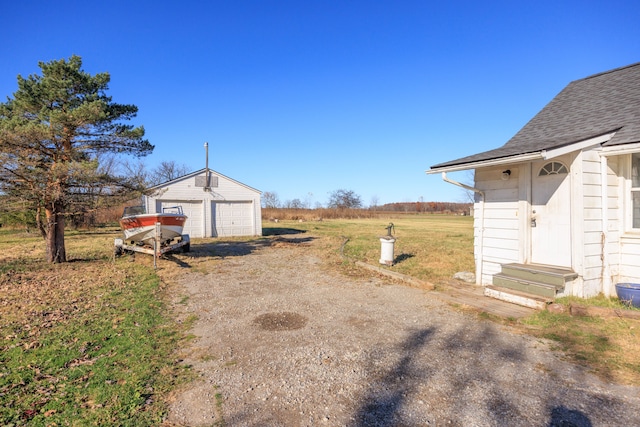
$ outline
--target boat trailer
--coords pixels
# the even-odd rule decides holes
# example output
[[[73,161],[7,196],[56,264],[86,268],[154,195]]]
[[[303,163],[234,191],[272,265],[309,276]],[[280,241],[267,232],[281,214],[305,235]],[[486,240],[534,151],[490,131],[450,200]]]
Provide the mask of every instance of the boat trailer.
[[[114,242],[114,256],[118,257],[126,253],[132,253],[139,252],[149,254],[154,256],[154,268],[157,268],[157,258],[167,253],[175,251],[182,247],[182,252],[186,253],[190,251],[190,239],[189,235],[185,234],[175,238],[167,240],[162,238],[161,223],[157,222],[155,229],[155,237],[153,240],[153,245],[147,245],[140,241],[127,241],[121,238],[116,238]]]

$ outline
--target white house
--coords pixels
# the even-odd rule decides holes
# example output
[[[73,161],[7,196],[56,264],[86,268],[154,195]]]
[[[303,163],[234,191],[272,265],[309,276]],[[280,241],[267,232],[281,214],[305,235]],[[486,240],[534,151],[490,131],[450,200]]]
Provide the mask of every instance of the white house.
[[[602,293],[607,296],[615,295],[615,283],[640,281],[640,62],[572,82],[564,89],[512,138],[500,148],[432,166],[427,173],[442,173],[443,179],[458,185],[464,185],[448,179],[446,172],[475,169],[475,185],[467,188],[476,192],[474,227],[475,231],[474,245],[477,284],[486,286],[485,293],[493,295],[506,289],[553,298],[568,295],[588,297]]]
[[[183,232],[191,237],[256,236],[262,235],[261,212],[261,192],[210,169],[204,168],[173,180],[158,185],[152,188],[152,195],[144,197],[143,202],[148,213],[162,212],[163,208],[174,206],[181,206],[188,218]]]

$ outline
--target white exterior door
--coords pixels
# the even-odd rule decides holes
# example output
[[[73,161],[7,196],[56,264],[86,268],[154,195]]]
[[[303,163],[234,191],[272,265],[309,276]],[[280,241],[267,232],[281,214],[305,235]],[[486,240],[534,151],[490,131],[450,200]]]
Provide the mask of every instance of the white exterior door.
[[[552,265],[571,268],[571,185],[568,167],[557,161],[547,161],[540,163],[534,163],[532,169],[531,216],[531,263]]]

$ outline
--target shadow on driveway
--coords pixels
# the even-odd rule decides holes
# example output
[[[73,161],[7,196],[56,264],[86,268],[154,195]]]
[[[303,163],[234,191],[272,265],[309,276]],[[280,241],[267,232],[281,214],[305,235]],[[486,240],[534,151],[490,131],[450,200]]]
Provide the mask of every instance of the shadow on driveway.
[[[186,268],[190,267],[189,263],[189,259],[208,257],[218,257],[223,258],[244,256],[249,255],[257,250],[279,244],[283,245],[292,244],[290,245],[310,244],[315,238],[310,236],[298,237],[298,235],[307,231],[285,228],[278,229],[270,229],[270,234],[257,239],[247,240],[238,240],[208,239],[197,243],[192,240],[189,252],[184,254],[184,258],[180,259],[169,253],[165,254],[164,258],[177,264],[181,267]]]
[[[388,427],[397,425],[397,415],[403,404],[405,399],[425,375],[427,373],[417,371],[413,365],[414,358],[426,344],[435,331],[433,327],[412,332],[401,346],[402,356],[400,361],[380,379],[373,382],[372,389],[364,399],[361,407],[357,412],[354,427],[377,426]]]
[[[306,233],[306,230],[302,230],[298,229],[283,227],[270,227],[268,228],[263,228],[262,233],[263,231],[263,236],[285,235],[296,234],[301,234]]]

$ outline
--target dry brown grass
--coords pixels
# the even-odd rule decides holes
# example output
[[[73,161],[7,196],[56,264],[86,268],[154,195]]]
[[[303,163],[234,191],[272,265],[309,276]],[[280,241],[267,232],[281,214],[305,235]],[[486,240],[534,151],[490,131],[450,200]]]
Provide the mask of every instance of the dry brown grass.
[[[372,210],[360,209],[328,209],[324,208],[316,209],[295,209],[291,208],[287,209],[279,208],[262,208],[262,219],[268,222],[291,221],[321,221],[331,219],[345,219],[368,218],[377,218],[385,215],[386,213],[377,212]]]
[[[114,234],[109,233],[93,235],[86,234],[67,239],[67,249],[71,263],[51,264],[44,262],[45,252],[45,244],[41,237],[32,233],[20,232],[9,233],[5,231],[0,258],[3,273],[0,277],[0,305],[3,309],[3,320],[21,321],[43,311],[50,316],[57,311],[65,312],[73,310],[73,305],[84,304],[85,296],[93,289],[108,283],[112,286],[122,286],[126,278],[126,272],[115,267],[113,263],[108,262]]]
[[[635,385],[640,384],[640,320],[617,317],[583,316],[571,316],[567,311],[563,313],[553,313],[546,311],[541,311],[515,325],[523,332],[544,338],[551,339],[557,343],[558,348],[566,352],[572,360],[590,369],[596,374],[608,381],[622,384]]]

